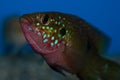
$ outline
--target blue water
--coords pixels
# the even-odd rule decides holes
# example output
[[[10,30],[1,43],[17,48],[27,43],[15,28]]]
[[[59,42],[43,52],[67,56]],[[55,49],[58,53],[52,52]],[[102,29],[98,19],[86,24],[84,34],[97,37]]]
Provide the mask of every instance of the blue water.
[[[0,0],[0,53],[2,53],[4,48],[4,46],[2,36],[2,25],[3,23],[5,18],[15,14],[20,15],[24,14],[25,13],[39,12],[44,11],[58,11],[67,13],[71,13],[79,16],[83,18],[101,30],[111,37],[112,40],[109,51],[108,51],[110,55],[113,53],[118,52],[120,51],[120,4],[120,0]]]

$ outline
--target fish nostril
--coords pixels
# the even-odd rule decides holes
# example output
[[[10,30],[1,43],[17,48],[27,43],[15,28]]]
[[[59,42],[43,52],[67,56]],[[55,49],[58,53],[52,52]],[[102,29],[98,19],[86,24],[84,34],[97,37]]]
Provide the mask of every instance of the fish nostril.
[[[35,26],[40,26],[40,22],[35,22]]]

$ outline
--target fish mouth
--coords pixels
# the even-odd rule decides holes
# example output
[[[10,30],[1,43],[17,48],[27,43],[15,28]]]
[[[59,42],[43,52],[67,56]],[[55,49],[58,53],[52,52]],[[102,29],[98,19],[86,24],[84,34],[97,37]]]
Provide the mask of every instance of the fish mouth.
[[[36,53],[40,54],[40,53],[44,54],[55,53],[60,50],[61,50],[61,49],[63,45],[62,43],[59,47],[57,46],[58,47],[54,46],[51,48],[45,45],[44,44],[42,40],[43,40],[43,35],[40,35],[43,33],[39,33],[38,35],[37,30],[35,33],[35,29],[33,29],[34,24],[32,18],[28,17],[30,16],[23,15],[20,19],[20,24],[23,32],[26,39],[34,50],[35,50]]]

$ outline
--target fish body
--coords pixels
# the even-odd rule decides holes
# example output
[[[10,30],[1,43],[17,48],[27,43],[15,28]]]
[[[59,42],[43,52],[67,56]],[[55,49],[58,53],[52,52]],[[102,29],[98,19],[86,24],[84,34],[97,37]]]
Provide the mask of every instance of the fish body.
[[[104,53],[107,48],[108,48],[110,41],[109,37],[104,34],[104,33],[100,31],[96,28],[91,25],[84,20],[76,16],[69,14],[62,13],[58,12],[39,12],[41,13],[37,13],[27,14],[23,15],[20,19],[20,23],[25,36],[27,40],[30,44],[31,46],[36,52],[37,53],[43,56],[46,61],[50,66],[52,68],[59,71],[61,69],[77,75],[79,75],[77,76],[84,80],[120,80],[120,67],[118,64],[106,59],[101,56],[101,53]]]

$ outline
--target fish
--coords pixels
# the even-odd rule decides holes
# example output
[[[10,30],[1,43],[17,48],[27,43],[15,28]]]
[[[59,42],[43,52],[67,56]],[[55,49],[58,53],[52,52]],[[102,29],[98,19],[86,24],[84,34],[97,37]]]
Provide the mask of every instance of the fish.
[[[111,39],[103,32],[86,21],[78,16],[72,14],[60,12],[38,12],[34,13],[31,13],[22,15],[19,20],[21,25],[22,30],[24,34],[24,35],[28,42],[37,54],[41,55],[46,61],[49,66],[54,70],[64,75],[65,75],[63,71],[69,72],[69,73],[77,75],[80,79],[81,80],[120,80],[120,66],[119,64],[112,61],[103,57],[102,54],[106,53],[106,51],[108,48],[110,44]]]

